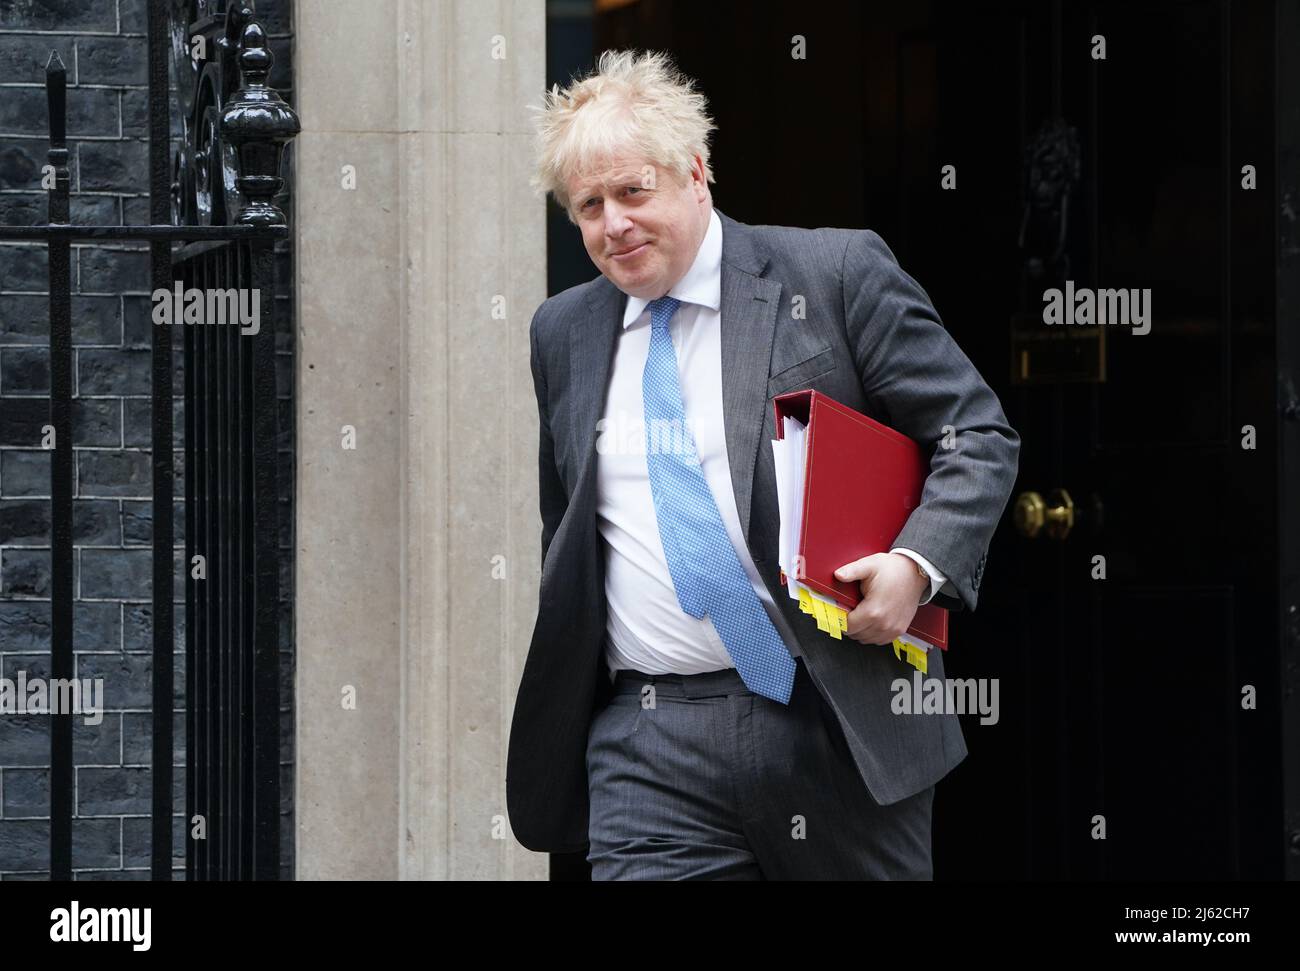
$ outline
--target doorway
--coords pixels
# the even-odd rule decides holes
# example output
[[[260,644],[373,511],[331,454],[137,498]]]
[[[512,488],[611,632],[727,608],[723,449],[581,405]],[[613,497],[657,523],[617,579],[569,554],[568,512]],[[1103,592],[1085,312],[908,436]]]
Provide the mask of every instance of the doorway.
[[[1300,875],[1300,569],[1296,315],[1300,299],[1300,246],[1293,211],[1300,196],[1300,111],[1294,102],[1298,70],[1276,52],[1300,49],[1300,16],[1286,4],[1026,2],[789,5],[761,2],[596,4],[592,46],[667,49],[707,95],[719,128],[713,144],[716,206],[744,223],[873,228],[929,294],[945,325],[997,394],[1023,441],[1018,484],[991,548],[977,612],[954,615],[949,677],[999,679],[998,723],[962,717],[970,756],[937,788],[933,837],[938,879],[1274,879]],[[1071,291],[1123,291],[1133,297],[1124,324],[1044,325],[1044,294]],[[580,239],[562,232],[550,238],[552,266],[583,267]]]

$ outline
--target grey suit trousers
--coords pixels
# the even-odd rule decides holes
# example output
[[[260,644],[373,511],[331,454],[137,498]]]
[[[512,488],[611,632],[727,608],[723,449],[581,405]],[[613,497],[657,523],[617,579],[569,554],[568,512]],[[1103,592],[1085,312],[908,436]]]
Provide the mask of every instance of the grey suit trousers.
[[[586,756],[590,802],[588,859],[594,880],[643,879],[932,879],[930,828],[934,786],[886,807],[878,805],[863,782],[835,717],[798,657],[794,689],[788,706],[749,691],[734,668],[694,675],[656,675],[620,670],[609,703],[592,717]]]

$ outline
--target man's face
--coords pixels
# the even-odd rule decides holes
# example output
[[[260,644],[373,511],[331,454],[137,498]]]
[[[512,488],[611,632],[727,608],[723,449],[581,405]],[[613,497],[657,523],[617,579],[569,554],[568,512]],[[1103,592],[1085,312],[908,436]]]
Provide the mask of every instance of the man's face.
[[[690,177],[680,184],[667,169],[658,168],[640,157],[621,155],[594,171],[575,175],[567,183],[571,205],[588,254],[601,273],[625,293],[647,299],[661,298],[683,276],[692,264],[706,230],[711,202],[699,155],[695,158]]]

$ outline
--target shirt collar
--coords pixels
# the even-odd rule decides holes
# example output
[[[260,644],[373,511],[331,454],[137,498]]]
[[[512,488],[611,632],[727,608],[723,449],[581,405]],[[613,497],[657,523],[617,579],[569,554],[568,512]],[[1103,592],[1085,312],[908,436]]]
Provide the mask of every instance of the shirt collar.
[[[720,307],[722,239],[722,226],[716,211],[710,208],[709,226],[692,265],[678,283],[669,290],[667,295],[674,297],[684,303],[698,304],[717,311]],[[650,302],[648,299],[629,295],[623,319],[624,330],[640,317]]]

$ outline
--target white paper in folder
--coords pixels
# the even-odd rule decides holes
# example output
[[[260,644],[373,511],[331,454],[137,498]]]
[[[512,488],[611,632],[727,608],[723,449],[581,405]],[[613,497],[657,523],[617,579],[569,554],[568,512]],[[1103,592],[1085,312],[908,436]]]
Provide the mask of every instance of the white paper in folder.
[[[796,601],[800,600],[799,591],[805,586],[794,578],[802,572],[794,569],[794,561],[799,552],[799,531],[802,520],[804,493],[804,463],[806,448],[806,426],[796,418],[783,416],[783,439],[772,439],[780,518],[778,549],[779,566],[785,572],[788,594]],[[820,600],[832,602],[810,590],[809,594]]]

